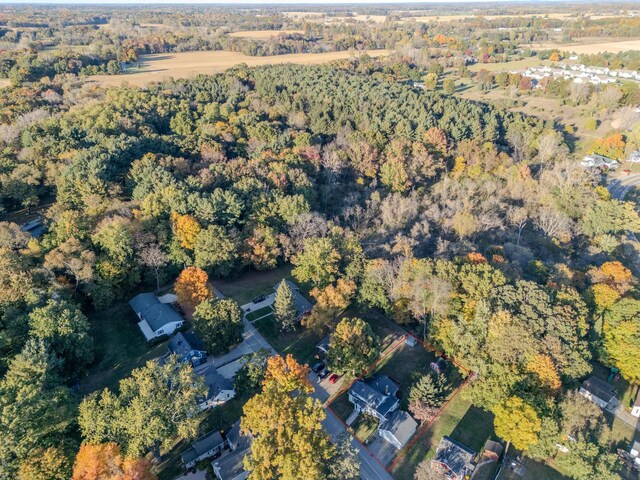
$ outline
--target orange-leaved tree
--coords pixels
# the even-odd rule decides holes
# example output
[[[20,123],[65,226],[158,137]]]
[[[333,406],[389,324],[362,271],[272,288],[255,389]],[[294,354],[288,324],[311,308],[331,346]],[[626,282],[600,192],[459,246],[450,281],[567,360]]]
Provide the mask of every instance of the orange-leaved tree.
[[[174,289],[179,302],[183,305],[190,307],[195,307],[203,301],[212,298],[213,295],[207,284],[208,276],[204,270],[196,267],[188,267],[182,271],[175,283]]]
[[[105,443],[96,445],[86,444],[82,446],[77,454],[73,470],[72,480],[154,480],[157,478],[151,471],[151,464],[146,458],[127,458],[122,454],[118,445],[114,443]]]
[[[202,228],[194,217],[190,215],[182,215],[174,211],[171,215],[171,221],[174,233],[178,238],[182,247],[186,249],[193,250],[197,236],[200,232]]]

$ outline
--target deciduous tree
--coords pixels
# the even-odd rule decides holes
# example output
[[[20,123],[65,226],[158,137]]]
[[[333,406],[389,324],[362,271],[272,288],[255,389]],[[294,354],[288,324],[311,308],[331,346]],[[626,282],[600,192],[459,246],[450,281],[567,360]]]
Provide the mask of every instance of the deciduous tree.
[[[529,405],[520,398],[515,396],[507,399],[492,410],[495,416],[494,423],[496,434],[500,437],[512,443],[518,449],[525,451],[538,441],[538,435],[541,429],[541,421],[536,411]]]
[[[333,371],[340,374],[347,374],[355,378],[366,370],[379,357],[379,342],[368,323],[359,318],[344,318],[336,327],[335,331],[331,336],[330,346],[327,355],[328,366]]]
[[[213,294],[209,288],[207,283],[208,279],[207,273],[202,269],[195,267],[188,267],[182,271],[176,281],[174,288],[178,301],[182,304],[193,308],[200,303],[213,297]]]
[[[216,356],[227,352],[231,347],[236,345],[242,341],[242,334],[244,330],[244,325],[242,319],[242,312],[237,303],[231,299],[207,299],[198,304],[195,309],[193,316],[193,323],[196,334],[203,340],[207,348],[208,353]]]
[[[78,453],[74,464],[72,480],[154,480],[158,477],[152,473],[150,462],[144,458],[127,458],[122,454],[119,446],[114,443],[105,443],[96,445],[86,444],[81,447]]]

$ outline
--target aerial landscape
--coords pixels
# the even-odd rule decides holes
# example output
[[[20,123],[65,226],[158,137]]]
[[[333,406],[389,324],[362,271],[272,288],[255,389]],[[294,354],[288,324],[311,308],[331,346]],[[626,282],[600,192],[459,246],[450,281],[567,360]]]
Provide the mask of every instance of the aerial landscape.
[[[640,3],[609,1],[329,2],[133,3],[0,3],[0,480],[640,480]]]

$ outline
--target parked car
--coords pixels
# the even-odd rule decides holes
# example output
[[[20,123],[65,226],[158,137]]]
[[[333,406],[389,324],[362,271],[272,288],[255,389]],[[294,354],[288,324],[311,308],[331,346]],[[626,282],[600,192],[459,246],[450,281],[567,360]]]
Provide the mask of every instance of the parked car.
[[[340,377],[340,375],[334,373],[330,376],[329,381],[331,384],[335,384],[338,380]]]
[[[321,370],[317,372],[319,378],[324,379],[324,378],[331,373],[327,366],[325,365],[324,365]]]
[[[318,362],[312,367],[312,371],[315,373],[319,373],[322,369],[324,369],[326,365],[325,364],[324,362]]]
[[[259,303],[265,300],[266,298],[266,296],[264,295],[260,295],[254,298],[253,297],[252,303]]]

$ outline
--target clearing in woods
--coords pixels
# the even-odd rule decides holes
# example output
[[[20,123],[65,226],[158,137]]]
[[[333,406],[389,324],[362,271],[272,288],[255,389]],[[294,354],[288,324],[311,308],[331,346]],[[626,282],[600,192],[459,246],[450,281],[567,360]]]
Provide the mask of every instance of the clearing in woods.
[[[238,52],[218,51],[201,51],[161,54],[143,55],[140,59],[140,68],[130,68],[127,73],[120,75],[97,75],[88,77],[88,80],[110,86],[118,86],[125,82],[130,85],[141,86],[153,81],[161,81],[171,78],[185,78],[199,74],[210,74],[222,72],[231,67],[241,64],[245,64],[249,66],[259,66],[275,64],[292,63],[307,65],[325,63],[336,60],[346,59],[366,53],[371,56],[385,56],[389,54],[389,50],[368,50],[366,51],[345,51],[321,53],[307,53],[270,56],[249,56]]]
[[[305,34],[304,30],[249,30],[245,31],[240,31],[227,34],[232,37],[247,38],[259,40],[265,40],[274,37],[276,37],[281,34]]]

